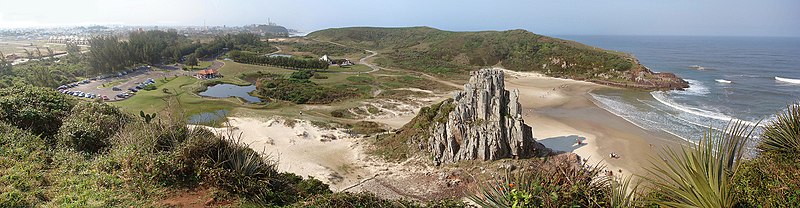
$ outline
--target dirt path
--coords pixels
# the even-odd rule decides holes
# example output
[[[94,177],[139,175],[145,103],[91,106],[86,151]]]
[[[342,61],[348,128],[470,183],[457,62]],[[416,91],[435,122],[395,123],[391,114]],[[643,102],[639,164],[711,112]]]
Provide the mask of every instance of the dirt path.
[[[359,60],[359,63],[362,64],[366,65],[373,69],[372,71],[366,72],[360,72],[363,73],[370,73],[375,72],[381,69],[389,71],[400,71],[420,74],[426,78],[430,80],[434,81],[450,86],[454,87],[459,89],[463,87],[463,85],[457,84],[449,81],[443,80],[425,73],[421,72],[404,70],[392,69],[387,68],[378,66],[372,63],[371,63],[370,59],[378,55],[379,53],[369,50],[364,50],[370,53],[372,53],[371,54]],[[335,44],[337,43],[329,42]]]

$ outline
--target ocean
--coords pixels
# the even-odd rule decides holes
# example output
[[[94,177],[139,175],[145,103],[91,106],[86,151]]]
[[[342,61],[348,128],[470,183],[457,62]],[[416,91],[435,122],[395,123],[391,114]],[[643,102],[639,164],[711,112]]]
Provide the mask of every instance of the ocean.
[[[690,88],[683,91],[649,92],[616,89],[595,91],[590,94],[597,105],[647,130],[665,132],[690,141],[698,141],[710,128],[720,130],[733,120],[740,120],[746,123],[764,125],[774,120],[776,113],[784,112],[787,106],[800,101],[800,38],[768,37],[699,37],[677,36],[556,36],[563,39],[572,40],[601,48],[629,53],[636,57],[645,66],[656,72],[671,72],[690,82]]]

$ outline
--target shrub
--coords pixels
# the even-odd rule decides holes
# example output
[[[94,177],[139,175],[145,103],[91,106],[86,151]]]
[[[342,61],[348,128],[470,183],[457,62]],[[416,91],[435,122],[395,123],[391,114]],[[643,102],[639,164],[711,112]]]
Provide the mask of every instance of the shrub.
[[[328,79],[328,77],[320,73],[314,73],[313,78],[318,79]]]
[[[142,89],[145,90],[150,91],[158,89],[157,88],[154,84],[150,84],[148,85],[144,85],[146,86]]]
[[[359,93],[355,92],[350,88],[333,88],[319,85],[306,79],[280,79],[268,80],[262,80],[262,84],[256,87],[258,94],[269,98],[290,101],[299,104],[326,104],[335,102],[358,96],[359,96]]]
[[[59,145],[65,147],[90,153],[94,153],[109,145],[109,138],[112,136],[127,123],[131,121],[132,117],[124,113],[119,109],[104,103],[90,102],[81,102],[73,108],[69,116],[64,120],[63,124],[59,130],[58,139]]]
[[[800,158],[795,155],[766,153],[752,159],[744,161],[741,165],[739,172],[734,179],[735,183],[735,194],[739,199],[738,207],[800,207]]]
[[[536,161],[537,165],[531,165],[531,167],[546,167],[548,168],[523,169],[516,173],[507,173],[505,177],[487,179],[478,184],[477,192],[469,198],[483,207],[606,207],[610,205],[611,197],[609,178],[601,175],[602,166],[585,167],[582,165],[567,161]]]
[[[63,118],[65,118],[77,101],[51,89],[29,86],[28,85],[0,89],[0,121],[5,121],[22,129],[29,130],[36,134],[40,134],[46,138],[50,137],[56,134],[62,123]]]
[[[313,70],[300,70],[293,72],[290,76],[290,78],[295,79],[306,80],[310,78],[315,75],[315,74]]]
[[[368,121],[360,121],[351,125],[353,133],[362,134],[372,134],[376,133],[385,132],[386,130],[382,128],[382,127],[379,123]]]
[[[43,171],[48,168],[48,161],[51,155],[46,152],[47,146],[44,140],[28,132],[0,121],[0,156],[0,188],[0,207],[30,207],[45,202],[47,199],[45,188],[48,182]]]

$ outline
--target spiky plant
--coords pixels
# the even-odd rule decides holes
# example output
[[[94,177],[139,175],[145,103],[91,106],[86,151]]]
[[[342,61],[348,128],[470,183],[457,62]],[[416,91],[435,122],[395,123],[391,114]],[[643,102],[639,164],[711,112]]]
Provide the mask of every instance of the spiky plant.
[[[800,105],[792,105],[788,107],[786,112],[777,114],[777,119],[763,128],[763,131],[758,149],[766,152],[787,153],[800,153]]]
[[[641,183],[637,182],[633,182],[633,176],[629,176],[624,178],[620,181],[616,180],[610,180],[611,188],[611,192],[610,197],[611,207],[619,208],[628,207],[640,207],[640,201],[637,196],[638,192],[637,193],[638,188]]]
[[[738,121],[725,127],[725,132],[709,130],[700,142],[689,148],[682,146],[679,150],[668,148],[659,153],[659,159],[651,161],[651,166],[647,170],[649,176],[644,178],[661,198],[648,200],[654,203],[666,207],[703,207],[716,208],[733,207],[738,200],[734,193],[733,178],[738,174],[738,168],[746,149],[745,145],[752,134],[755,128]]]

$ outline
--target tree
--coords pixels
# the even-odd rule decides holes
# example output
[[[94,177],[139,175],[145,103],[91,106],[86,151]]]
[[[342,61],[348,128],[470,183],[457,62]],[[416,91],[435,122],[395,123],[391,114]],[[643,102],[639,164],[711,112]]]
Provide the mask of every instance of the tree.
[[[193,53],[188,56],[187,57],[185,63],[187,65],[193,67],[198,65],[197,57],[196,53]]]
[[[49,47],[46,48],[48,54],[49,55],[47,56],[52,58],[54,55],[54,54],[53,50]]]

